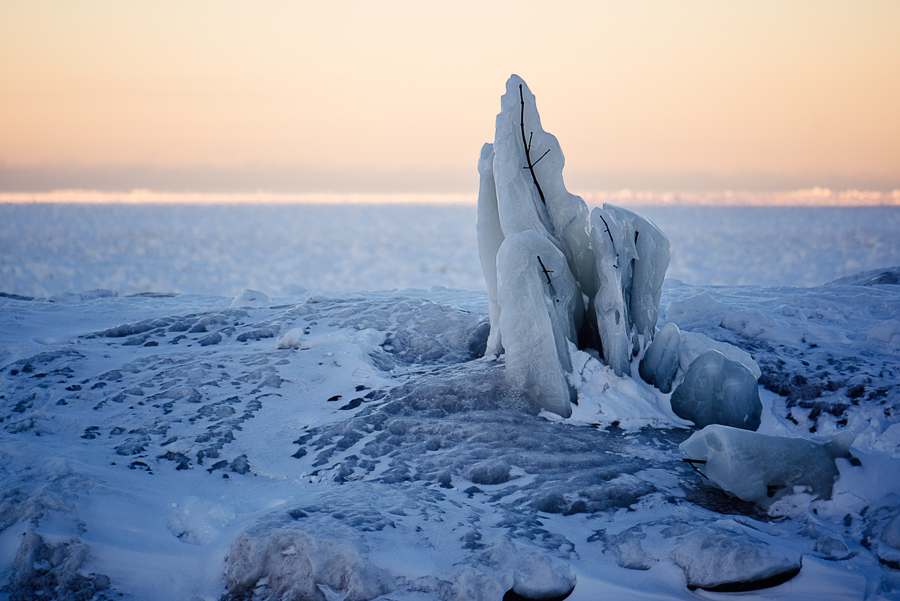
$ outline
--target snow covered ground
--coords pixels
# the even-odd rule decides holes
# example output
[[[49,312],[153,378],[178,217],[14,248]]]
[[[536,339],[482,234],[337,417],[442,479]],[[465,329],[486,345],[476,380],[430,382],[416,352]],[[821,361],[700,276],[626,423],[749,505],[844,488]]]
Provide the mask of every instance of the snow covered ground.
[[[474,206],[253,207],[1,205],[0,229],[0,587],[0,599],[102,599],[461,599],[546,598],[593,599],[725,599],[735,593],[688,588],[743,581],[774,585],[740,595],[759,599],[899,599],[900,591],[900,270],[857,272],[900,264],[898,209],[731,209],[640,207],[672,239],[673,259],[660,307],[660,320],[749,351],[761,371],[762,433],[814,438],[851,430],[856,436],[850,459],[837,459],[840,476],[828,500],[798,490],[763,510],[712,488],[688,465],[678,447],[693,431],[670,411],[669,398],[636,378],[620,377],[586,353],[576,353],[578,405],[569,419],[532,411],[506,390],[501,363],[478,358],[487,337],[487,306],[475,243]]]

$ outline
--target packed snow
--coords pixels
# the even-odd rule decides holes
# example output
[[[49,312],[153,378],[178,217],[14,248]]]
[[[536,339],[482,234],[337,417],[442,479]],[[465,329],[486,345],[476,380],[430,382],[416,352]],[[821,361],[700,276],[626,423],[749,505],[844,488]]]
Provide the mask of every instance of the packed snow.
[[[541,257],[554,285],[565,271],[584,289],[578,261],[530,226],[505,236],[503,211],[472,207],[104,207],[7,205],[3,224],[0,334],[0,599],[395,599],[723,599],[736,592],[755,599],[900,599],[900,272],[896,238],[885,233],[900,222],[896,209],[809,210],[812,225],[800,227],[791,209],[757,209],[778,249],[721,230],[722,223],[747,221],[745,209],[639,208],[672,243],[668,279],[655,286],[656,269],[644,275],[642,313],[656,331],[618,371],[593,347],[578,348],[574,317],[587,294],[569,294],[552,323],[548,281],[536,278],[521,286],[532,298],[506,300],[502,275],[523,267],[499,264],[505,254]],[[547,321],[530,350],[537,365],[565,366],[564,410],[536,405],[509,382],[506,344],[527,343],[530,317],[543,302]],[[678,391],[740,407],[756,430],[699,423],[700,415],[673,411]],[[690,373],[695,364],[723,377],[711,394]],[[495,293],[481,268],[493,251],[500,278]],[[483,153],[478,171],[496,174],[490,153]],[[851,228],[859,234],[837,244],[831,235]]]

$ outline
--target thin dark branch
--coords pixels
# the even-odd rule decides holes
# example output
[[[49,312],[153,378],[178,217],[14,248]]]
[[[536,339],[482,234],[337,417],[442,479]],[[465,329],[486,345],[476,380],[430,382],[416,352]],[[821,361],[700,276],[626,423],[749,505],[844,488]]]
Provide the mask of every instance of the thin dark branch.
[[[533,166],[535,166],[549,153],[551,149],[547,149],[544,154],[533,163]]]
[[[525,107],[523,89],[522,84],[519,84],[521,106],[520,123],[523,144],[526,156],[527,165],[532,175],[534,185],[536,186],[538,193],[543,204],[546,205],[546,199],[534,172],[534,163],[532,163],[530,156],[530,142],[526,139],[524,123],[524,113]],[[531,133],[533,139],[533,130]]]
[[[530,154],[530,150],[532,145],[533,137],[533,133],[535,132],[531,131],[529,137],[527,146],[527,150]]]
[[[604,217],[600,215],[601,220],[603,221],[606,227],[606,231],[610,239],[613,249],[616,254],[617,259],[615,267],[618,268],[618,260],[619,254],[616,248],[615,243],[613,238],[608,224]]]
[[[554,272],[551,270],[547,270],[542,261],[540,256],[538,254],[537,258],[542,268],[542,270],[548,281],[548,285],[551,285],[551,279],[549,274]]]
[[[709,479],[709,477],[705,474],[698,468],[696,464],[706,465],[704,464],[708,463],[704,460],[699,460],[686,458],[682,458],[682,462],[689,464],[693,470],[700,474],[704,478]]]

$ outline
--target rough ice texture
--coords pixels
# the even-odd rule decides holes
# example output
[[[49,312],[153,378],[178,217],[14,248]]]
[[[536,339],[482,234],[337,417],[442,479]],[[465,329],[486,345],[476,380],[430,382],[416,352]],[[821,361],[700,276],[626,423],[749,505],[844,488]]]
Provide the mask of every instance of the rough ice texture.
[[[828,442],[821,444],[806,439],[771,436],[720,425],[709,425],[679,445],[681,450],[689,459],[706,462],[697,465],[709,480],[724,491],[741,499],[766,506],[785,495],[804,491],[825,499],[830,499],[834,482],[839,473],[834,460],[839,457],[850,457],[849,449],[854,437],[848,432],[837,435]]]
[[[574,400],[575,392],[568,382],[567,375],[572,370],[567,341],[577,342],[576,318],[583,313],[583,302],[577,282],[569,271],[565,257],[549,240],[531,229],[507,237],[501,246],[497,259],[499,287],[498,292],[500,308],[500,333],[506,352],[506,367],[508,380],[513,388],[522,392],[537,407],[544,408],[567,418],[571,413],[570,401]]]
[[[730,360],[718,351],[711,350],[702,354],[691,363],[683,380],[672,395],[671,401],[672,409],[679,417],[693,421],[697,427],[702,428],[711,424],[720,424],[754,431],[760,427],[762,408],[756,379],[746,366]]]
[[[1,592],[9,592],[9,601],[39,601],[89,599],[110,588],[110,578],[101,574],[84,574],[84,565],[89,556],[89,548],[77,538],[54,545],[47,543],[42,536],[33,532],[26,532],[23,536],[15,558],[9,583]]]
[[[681,333],[677,325],[673,323],[668,323],[659,331],[648,348],[639,365],[639,373],[642,379],[664,393],[669,393],[672,389],[672,384],[678,370],[681,347]]]
[[[592,316],[595,322],[602,355],[606,363],[614,370],[617,375],[630,374],[631,347],[627,325],[628,320],[623,292],[623,275],[626,270],[621,266],[626,260],[627,252],[624,248],[624,225],[616,221],[612,214],[596,207],[591,214],[592,232],[592,244],[595,254],[595,269],[598,291],[591,302],[593,309]]]
[[[359,553],[348,545],[315,538],[297,530],[283,529],[262,533],[258,537],[250,533],[241,533],[233,540],[226,564],[226,588],[225,601],[300,599],[314,601],[329,601],[336,598],[352,601],[368,601],[391,591],[393,587],[390,577],[360,557]]]
[[[625,292],[628,298],[628,305],[631,322],[637,332],[647,339],[652,337],[658,318],[658,309],[664,281],[670,258],[670,242],[660,229],[648,219],[632,211],[609,204],[604,204],[604,210],[615,214],[619,221],[628,224],[626,232],[634,238],[625,241],[631,262],[623,267],[629,272],[630,287]]]

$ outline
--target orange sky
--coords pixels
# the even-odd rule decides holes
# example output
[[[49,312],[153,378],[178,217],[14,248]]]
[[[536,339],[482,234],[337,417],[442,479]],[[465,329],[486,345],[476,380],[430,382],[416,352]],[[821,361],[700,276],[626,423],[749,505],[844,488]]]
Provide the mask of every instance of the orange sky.
[[[261,3],[227,0],[133,2],[82,0],[4,0],[0,5],[0,191],[29,191],[65,187],[106,189],[340,191],[474,191],[478,186],[475,166],[481,144],[492,139],[494,118],[509,73],[522,75],[536,94],[545,129],[558,136],[567,160],[565,175],[570,188],[581,190],[645,189],[649,190],[788,189],[817,186],[889,190],[900,187],[900,1],[729,1],[572,2],[568,3],[456,1],[452,3],[270,0]]]

